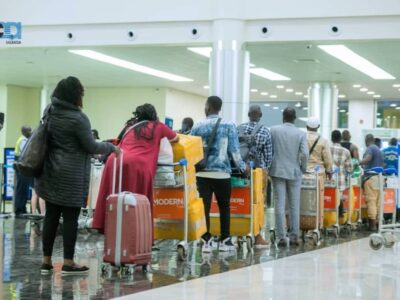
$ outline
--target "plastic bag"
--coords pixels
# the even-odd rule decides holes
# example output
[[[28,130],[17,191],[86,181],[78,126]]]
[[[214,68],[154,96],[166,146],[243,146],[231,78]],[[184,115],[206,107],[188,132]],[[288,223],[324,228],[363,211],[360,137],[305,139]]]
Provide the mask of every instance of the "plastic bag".
[[[157,168],[156,179],[156,186],[175,186],[176,184],[174,172],[174,168],[169,166],[160,166]],[[173,164],[173,150],[171,144],[167,138],[163,138],[160,142],[160,149],[158,159],[158,165],[167,164]]]

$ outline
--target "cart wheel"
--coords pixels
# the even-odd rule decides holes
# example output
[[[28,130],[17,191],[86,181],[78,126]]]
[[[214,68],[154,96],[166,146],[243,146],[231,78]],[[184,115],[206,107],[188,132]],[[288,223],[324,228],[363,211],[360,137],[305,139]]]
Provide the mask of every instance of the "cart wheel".
[[[271,229],[273,230],[270,230],[270,240],[272,244],[274,244],[276,240],[275,230]]]
[[[318,246],[320,243],[320,238],[318,234],[319,233],[313,232],[312,234],[312,238],[315,246]]]
[[[339,237],[339,228],[338,227],[334,227],[332,232],[334,237],[337,238]]]
[[[178,260],[181,261],[185,261],[187,257],[186,249],[181,245],[178,245],[177,250],[178,256]]]
[[[384,247],[387,248],[392,248],[394,246],[395,242],[395,238],[392,234],[388,233],[390,234],[386,234],[383,236],[384,242]]]
[[[370,237],[370,241],[369,243],[370,247],[374,250],[379,250],[383,247],[384,243],[384,238],[379,234],[372,234]]]
[[[142,271],[143,273],[147,273],[148,271],[148,265],[147,264],[142,266]]]
[[[246,239],[246,244],[248,252],[249,252],[253,251],[254,241],[252,236],[247,236]]]
[[[108,263],[103,263],[101,266],[101,272],[102,276],[105,276],[109,278],[111,277],[111,265],[107,264]]]

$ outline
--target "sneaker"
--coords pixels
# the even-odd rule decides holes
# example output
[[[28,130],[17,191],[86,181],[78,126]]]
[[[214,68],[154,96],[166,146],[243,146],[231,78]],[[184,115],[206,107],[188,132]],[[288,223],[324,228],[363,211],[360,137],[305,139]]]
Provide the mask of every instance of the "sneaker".
[[[88,274],[89,270],[89,268],[85,266],[81,266],[73,265],[74,266],[63,265],[62,268],[62,275],[84,275]]]
[[[211,253],[212,251],[212,239],[209,239],[207,240],[203,238],[201,239],[202,241],[202,252],[205,253]]]
[[[269,242],[264,239],[260,234],[258,234],[255,239],[255,248],[258,249],[264,249],[269,247]]]
[[[52,273],[53,269],[53,266],[49,264],[44,264],[44,262],[41,266],[41,275],[50,275],[48,274]]]
[[[287,247],[287,239],[285,238],[281,238],[283,239],[280,239],[277,245],[279,247]]]
[[[223,240],[219,243],[219,250],[220,252],[224,252],[235,251],[236,250],[236,246],[232,243],[232,241],[230,237],[227,238]]]

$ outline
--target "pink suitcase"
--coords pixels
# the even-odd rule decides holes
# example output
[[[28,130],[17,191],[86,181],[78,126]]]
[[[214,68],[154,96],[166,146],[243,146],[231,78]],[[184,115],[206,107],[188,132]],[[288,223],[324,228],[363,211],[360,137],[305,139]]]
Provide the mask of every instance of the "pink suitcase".
[[[118,267],[123,271],[130,273],[134,272],[134,266],[139,265],[143,266],[144,271],[151,260],[152,242],[152,221],[150,204],[147,196],[126,192],[121,192],[123,157],[121,153],[120,161],[119,176],[119,192],[115,193],[116,170],[117,160],[114,158],[113,187],[113,193],[107,198],[105,224],[104,257],[104,261],[107,265],[103,265],[102,272],[109,272],[110,265]]]

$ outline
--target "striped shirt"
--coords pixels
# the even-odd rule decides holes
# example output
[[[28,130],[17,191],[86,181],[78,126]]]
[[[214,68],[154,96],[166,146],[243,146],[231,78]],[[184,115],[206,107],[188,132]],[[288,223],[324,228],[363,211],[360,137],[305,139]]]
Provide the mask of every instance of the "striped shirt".
[[[353,166],[350,151],[343,147],[338,143],[334,143],[331,147],[331,151],[332,155],[333,163],[335,167],[339,168],[338,178],[339,182],[339,190],[343,192],[346,188],[346,173],[351,173],[353,170]]]

